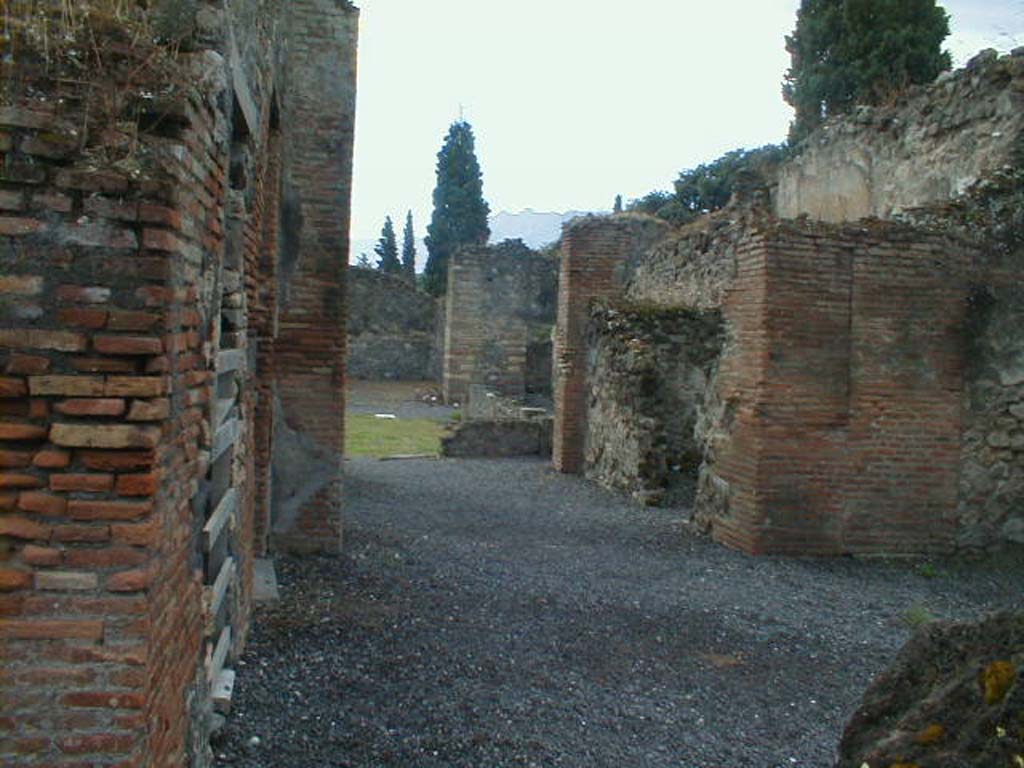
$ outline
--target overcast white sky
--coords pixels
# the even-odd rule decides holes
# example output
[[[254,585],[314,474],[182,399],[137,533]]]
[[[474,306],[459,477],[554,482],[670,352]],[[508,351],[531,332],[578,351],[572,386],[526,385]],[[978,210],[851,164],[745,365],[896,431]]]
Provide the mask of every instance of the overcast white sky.
[[[448,127],[462,108],[476,135],[486,197],[493,211],[552,211],[610,209],[616,193],[632,199],[656,188],[668,188],[678,172],[738,147],[751,147],[783,140],[791,115],[779,92],[788,61],[783,39],[793,28],[799,0],[512,0],[362,0],[353,212],[353,239],[376,239],[386,214],[392,214],[397,226],[411,208],[418,237],[423,237],[430,213],[436,156]],[[954,31],[947,43],[958,65],[983,46],[1007,50],[1024,44],[1024,0],[944,0]]]

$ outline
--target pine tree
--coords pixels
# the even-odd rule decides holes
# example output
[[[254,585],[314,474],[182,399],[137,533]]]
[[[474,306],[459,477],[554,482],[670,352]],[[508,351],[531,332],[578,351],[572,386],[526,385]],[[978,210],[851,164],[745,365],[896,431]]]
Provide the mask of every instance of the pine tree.
[[[940,49],[949,32],[949,16],[934,0],[802,0],[794,33],[786,38],[786,47],[791,56],[791,67],[786,76],[783,91],[785,100],[794,107],[796,114],[790,132],[791,144],[799,141],[821,124],[829,116],[846,112],[858,103],[878,103],[912,84],[929,82],[952,65],[950,55]]]
[[[377,269],[383,272],[396,274],[402,272],[402,266],[398,256],[397,243],[393,225],[389,215],[387,216],[383,225],[380,238],[374,250],[378,257]]]
[[[433,196],[433,212],[426,239],[428,255],[424,279],[425,290],[435,295],[442,295],[446,289],[448,263],[453,253],[462,245],[485,244],[490,234],[488,224],[489,207],[483,197],[481,171],[475,154],[473,133],[470,125],[462,120],[451,125],[437,159],[437,181]]]
[[[405,278],[410,282],[415,282],[415,266],[416,250],[413,226],[413,217],[410,209],[407,214],[403,235],[402,258],[402,270]]]
[[[373,268],[369,258],[365,252],[362,252],[357,259],[356,266],[368,269]]]
[[[613,213],[617,214],[623,212],[623,202],[621,194],[617,194],[614,200]]]

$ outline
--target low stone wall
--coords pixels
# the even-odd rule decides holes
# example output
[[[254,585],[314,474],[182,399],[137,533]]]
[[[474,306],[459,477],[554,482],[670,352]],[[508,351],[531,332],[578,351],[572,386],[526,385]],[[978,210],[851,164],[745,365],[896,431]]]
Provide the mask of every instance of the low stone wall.
[[[419,290],[404,278],[361,267],[349,268],[348,285],[350,313],[348,319],[348,376],[355,379],[424,381],[437,379],[438,337],[437,331],[438,313],[437,302],[429,295]]]
[[[552,418],[535,419],[503,420],[475,420],[458,425],[451,434],[442,438],[442,455],[453,458],[507,458],[529,456],[551,456]]]
[[[721,315],[678,309],[661,310],[651,307],[621,306],[594,310],[586,342],[591,354],[587,378],[589,389],[585,454],[585,474],[603,485],[628,491],[644,503],[659,503],[667,497],[672,501],[687,501],[692,497],[693,481],[703,456],[696,434],[709,381],[713,375],[722,346]]]

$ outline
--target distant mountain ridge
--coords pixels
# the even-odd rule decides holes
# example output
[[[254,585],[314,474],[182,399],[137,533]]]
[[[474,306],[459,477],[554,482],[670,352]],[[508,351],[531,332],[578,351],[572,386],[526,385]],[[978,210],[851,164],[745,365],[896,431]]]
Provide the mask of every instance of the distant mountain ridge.
[[[581,211],[555,212],[540,212],[529,209],[516,213],[502,211],[490,216],[489,223],[491,231],[490,244],[499,243],[507,239],[521,239],[529,248],[538,249],[556,242],[560,238],[563,224],[576,217],[588,215],[588,212]],[[378,258],[373,251],[378,239],[353,239],[350,244],[350,263],[355,264],[360,254],[365,253],[374,267]],[[416,240],[417,262],[417,272],[423,271],[428,256],[424,240],[420,237]]]

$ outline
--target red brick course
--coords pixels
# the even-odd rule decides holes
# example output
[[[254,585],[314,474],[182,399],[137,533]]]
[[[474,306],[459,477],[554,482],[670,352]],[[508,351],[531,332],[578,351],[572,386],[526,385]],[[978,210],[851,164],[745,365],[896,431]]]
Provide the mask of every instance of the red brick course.
[[[245,195],[228,187],[232,137],[231,88],[216,67],[201,91],[180,89],[171,108],[185,116],[174,137],[139,135],[160,166],[129,174],[79,163],[69,129],[85,124],[84,115],[0,106],[0,136],[11,137],[0,215],[0,295],[33,307],[33,319],[0,329],[0,531],[10,554],[0,567],[0,643],[4,650],[4,691],[14,681],[17,711],[0,702],[0,763],[13,766],[49,764],[177,766],[190,764],[189,730],[205,728],[210,680],[207,599],[209,581],[203,548],[204,494],[217,481],[210,467],[220,434],[213,420],[226,399],[223,384],[237,386],[238,435],[227,470],[240,499],[229,546],[239,575],[229,594],[232,634],[229,662],[242,648],[248,627],[254,557],[272,537],[279,546],[336,551],[339,545],[344,374],[344,271],[347,253],[354,85],[355,12],[344,6],[300,0],[288,4],[298,41],[290,50],[296,71],[339,73],[327,86],[299,77],[284,102],[275,103],[274,55],[258,51],[253,92],[260,102],[259,129],[243,140],[258,175]],[[276,402],[286,422],[316,442],[333,468],[287,524],[270,537],[272,439]],[[285,267],[279,259],[281,232],[282,188],[287,175],[290,204],[299,205],[303,226]],[[228,250],[230,212],[248,192],[239,260]],[[220,351],[236,353],[237,374],[223,376]],[[277,111],[287,112],[295,137],[284,138]],[[84,92],[67,101],[69,113],[89,100]],[[229,268],[237,273],[238,288],[227,287]],[[33,155],[32,165],[18,161],[18,152]]]

